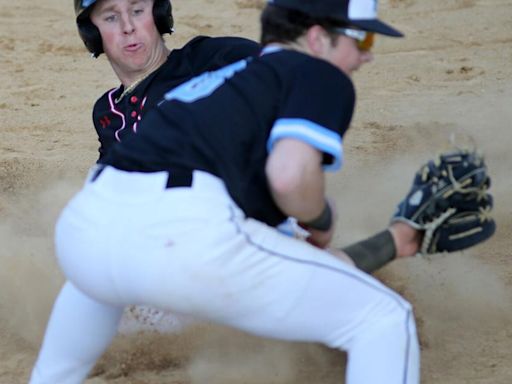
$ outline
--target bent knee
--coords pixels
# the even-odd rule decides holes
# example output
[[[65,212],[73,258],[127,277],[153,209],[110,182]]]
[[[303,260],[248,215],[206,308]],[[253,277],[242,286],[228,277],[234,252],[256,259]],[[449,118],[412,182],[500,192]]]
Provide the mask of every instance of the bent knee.
[[[375,339],[373,340],[386,339],[390,342],[393,340],[414,338],[416,334],[416,327],[412,305],[406,300],[397,295],[389,296],[384,294],[379,300],[369,305],[361,314],[358,318],[354,319],[353,324],[351,329],[344,328],[330,335],[327,345],[331,347],[348,351],[353,346],[364,340]]]

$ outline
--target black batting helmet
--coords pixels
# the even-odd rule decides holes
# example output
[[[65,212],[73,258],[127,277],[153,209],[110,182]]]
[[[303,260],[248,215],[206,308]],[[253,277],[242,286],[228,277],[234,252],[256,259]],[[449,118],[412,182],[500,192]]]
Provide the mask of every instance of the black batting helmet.
[[[94,25],[90,19],[90,13],[97,0],[74,0],[76,20],[77,25],[80,36],[88,50],[92,53],[94,57],[97,57],[104,52],[101,36],[98,28]],[[172,8],[170,0],[154,0],[153,11],[154,22],[160,34],[172,33],[174,23],[172,13]]]

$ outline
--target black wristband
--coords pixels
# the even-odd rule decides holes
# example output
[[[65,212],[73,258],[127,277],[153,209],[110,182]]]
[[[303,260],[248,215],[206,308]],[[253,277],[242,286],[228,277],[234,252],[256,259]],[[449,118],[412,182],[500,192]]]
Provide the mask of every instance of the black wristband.
[[[303,222],[302,224],[309,228],[322,231],[326,231],[330,229],[332,225],[333,219],[332,211],[330,206],[326,201],[325,207],[321,213],[318,217],[308,222]]]
[[[342,249],[354,262],[358,268],[368,273],[378,270],[396,257],[396,249],[394,240],[389,230],[385,230],[367,239],[348,246]]]

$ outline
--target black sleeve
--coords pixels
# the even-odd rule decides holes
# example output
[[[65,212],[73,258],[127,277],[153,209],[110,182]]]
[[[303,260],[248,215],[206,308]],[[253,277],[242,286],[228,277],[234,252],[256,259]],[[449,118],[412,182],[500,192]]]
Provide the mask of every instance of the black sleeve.
[[[278,118],[296,118],[308,120],[336,133],[343,136],[351,121],[355,105],[355,90],[351,79],[340,70],[332,65],[322,60],[312,60],[308,59],[290,69],[291,85],[280,109]]]
[[[295,138],[305,142],[323,152],[323,158],[324,170],[334,171],[340,168],[343,160],[343,137],[351,122],[355,103],[355,91],[350,78],[337,68],[328,63],[321,60],[307,58],[296,65],[287,69],[285,76],[286,85],[281,104],[266,146],[271,150],[276,142],[280,139],[288,137]]]

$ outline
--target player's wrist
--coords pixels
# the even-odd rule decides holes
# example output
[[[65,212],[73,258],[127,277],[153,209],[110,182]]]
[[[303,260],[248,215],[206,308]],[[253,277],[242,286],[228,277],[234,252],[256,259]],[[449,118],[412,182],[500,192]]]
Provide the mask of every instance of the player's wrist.
[[[390,225],[388,229],[392,236],[395,244],[396,252],[396,258],[406,257],[413,256],[419,251],[420,246],[423,235],[423,231],[418,230],[406,223],[401,221],[397,221]]]
[[[358,268],[366,272],[371,273],[379,269],[396,258],[397,252],[395,240],[390,230],[384,230],[369,238],[348,246],[341,249],[353,262]]]
[[[326,199],[325,205],[321,213],[315,218],[311,220],[304,222],[299,223],[308,229],[311,229],[319,231],[327,231],[332,228],[334,217],[332,209],[328,201]]]

